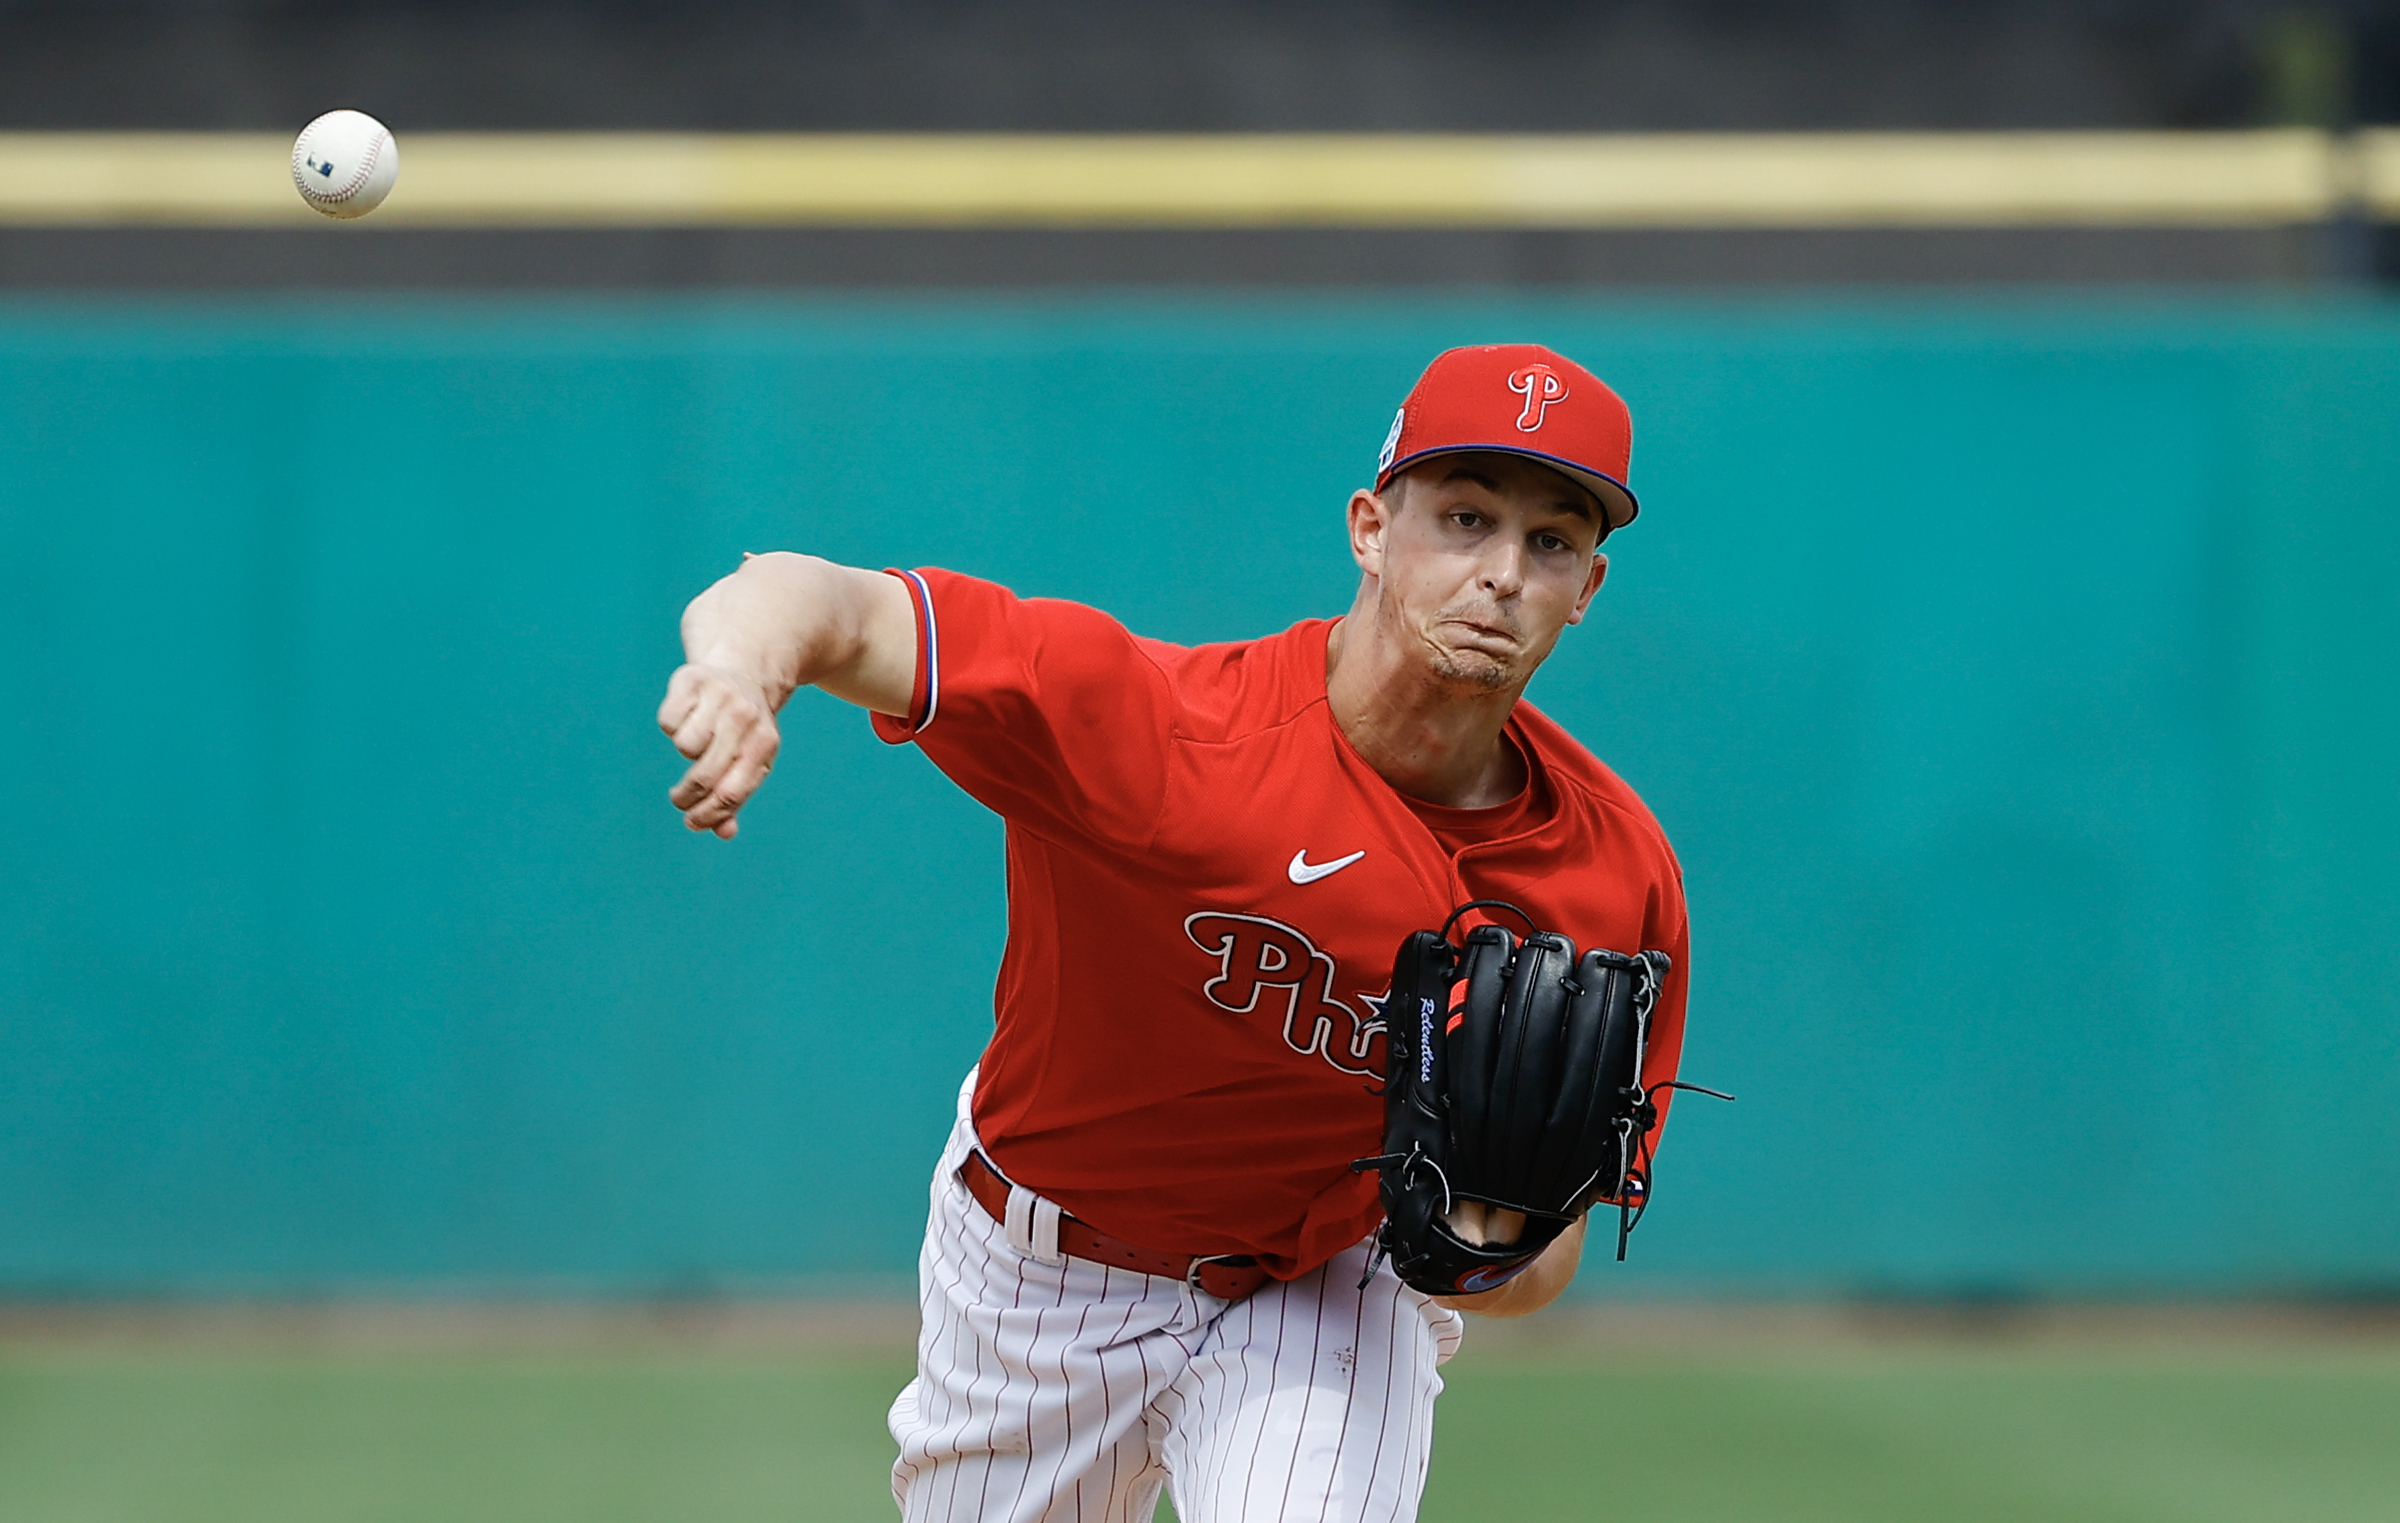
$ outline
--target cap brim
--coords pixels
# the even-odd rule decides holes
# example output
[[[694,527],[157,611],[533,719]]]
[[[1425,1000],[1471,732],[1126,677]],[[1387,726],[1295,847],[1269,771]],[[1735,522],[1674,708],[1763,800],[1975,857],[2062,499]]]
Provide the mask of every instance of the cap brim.
[[[1512,454],[1542,463],[1588,489],[1600,504],[1604,517],[1604,536],[1627,525],[1639,514],[1638,500],[1623,482],[1565,459],[1514,443],[1492,443],[1447,444],[1394,460],[1378,477],[1378,490],[1398,473],[1425,460],[1458,453],[1493,452]]]

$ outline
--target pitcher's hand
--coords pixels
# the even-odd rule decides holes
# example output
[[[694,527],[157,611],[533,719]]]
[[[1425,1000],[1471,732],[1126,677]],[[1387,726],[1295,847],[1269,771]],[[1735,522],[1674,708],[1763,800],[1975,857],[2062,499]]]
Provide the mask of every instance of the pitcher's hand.
[[[781,744],[773,705],[757,680],[721,667],[690,663],[675,670],[658,714],[658,723],[680,753],[694,763],[669,793],[670,803],[683,812],[688,828],[732,840],[739,830],[737,815],[769,774]]]

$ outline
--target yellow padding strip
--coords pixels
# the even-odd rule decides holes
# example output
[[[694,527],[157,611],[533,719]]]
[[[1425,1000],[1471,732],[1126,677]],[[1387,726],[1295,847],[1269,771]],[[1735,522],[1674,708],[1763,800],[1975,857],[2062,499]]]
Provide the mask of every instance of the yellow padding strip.
[[[2126,226],[2261,227],[2319,220],[2354,195],[2385,215],[2400,214],[2400,131],[2369,132],[2344,144],[2307,130],[2223,133],[1644,135],[1577,136],[1329,135],[1176,136],[545,134],[400,133],[401,177],[389,203],[355,227],[819,226],[1764,228],[1771,227]],[[0,133],[0,223],[23,225],[325,226],[289,184],[287,139],[255,134]]]

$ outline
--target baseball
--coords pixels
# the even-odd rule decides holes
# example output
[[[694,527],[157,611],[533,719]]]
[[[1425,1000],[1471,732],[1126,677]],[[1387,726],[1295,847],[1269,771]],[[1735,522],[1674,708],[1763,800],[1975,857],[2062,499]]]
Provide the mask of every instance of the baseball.
[[[354,110],[333,110],[313,120],[301,132],[292,149],[291,172],[300,196],[314,209],[336,219],[352,219],[364,216],[382,203],[393,188],[399,167],[396,144],[389,130],[375,118]]]

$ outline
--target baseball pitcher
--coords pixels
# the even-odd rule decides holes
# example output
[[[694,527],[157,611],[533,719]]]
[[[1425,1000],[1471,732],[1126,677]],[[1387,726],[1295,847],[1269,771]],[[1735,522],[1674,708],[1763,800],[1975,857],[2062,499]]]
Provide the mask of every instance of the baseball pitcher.
[[[789,553],[754,557],[692,602],[659,723],[691,766],[669,795],[692,829],[728,837],[777,757],[777,709],[803,683],[865,708],[886,741],[912,744],[1005,821],[1008,928],[991,1043],[960,1090],[956,1124],[931,1180],[917,1374],[891,1407],[895,1496],[906,1519],[1148,1522],[1163,1484],[1184,1523],[1412,1519],[1422,1490],[1441,1366],[1460,1345],[1463,1312],[1523,1316],[1557,1297],[1576,1273],[1592,1208],[1606,1203],[1616,1244],[1645,1201],[1682,1043],[1689,965],[1681,873],[1659,826],[1628,785],[1520,695],[1567,628],[1583,620],[1608,570],[1601,542],[1634,518],[1627,408],[1593,373],[1538,345],[1486,345],[1438,355],[1406,400],[1346,521],[1360,580],[1347,613],[1248,641],[1186,648],[1136,636],[1104,613],[944,570],[866,571]]]

